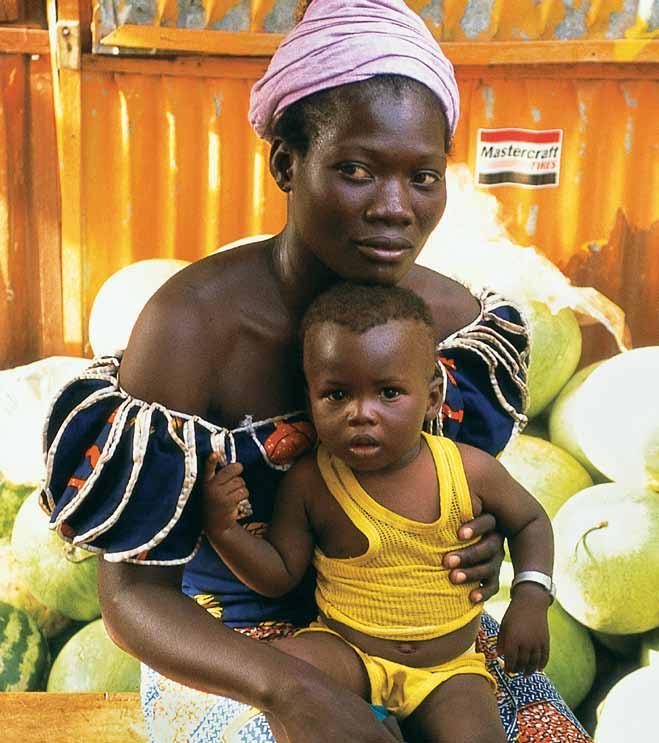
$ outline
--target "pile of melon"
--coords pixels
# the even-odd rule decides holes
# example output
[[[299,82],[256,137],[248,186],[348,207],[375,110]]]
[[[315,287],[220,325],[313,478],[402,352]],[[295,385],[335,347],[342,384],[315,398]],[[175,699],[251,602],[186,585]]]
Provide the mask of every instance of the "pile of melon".
[[[89,358],[51,357],[23,366],[0,372],[0,691],[136,691],[139,687],[139,662],[119,649],[110,639],[101,620],[97,583],[97,557],[92,554],[64,542],[49,528],[47,515],[41,510],[38,500],[39,485],[44,476],[43,428],[54,394],[90,366]],[[100,356],[123,350],[141,310],[153,293],[178,271],[188,265],[188,261],[159,259],[136,262],[111,276],[99,290],[90,315],[89,336],[95,355]]]
[[[524,311],[530,325],[529,429],[510,443],[501,456],[502,463],[542,504],[552,520],[555,535],[557,600],[549,612],[552,645],[547,673],[572,708],[596,730],[596,742],[646,739],[633,727],[639,719],[651,730],[648,714],[659,687],[659,346],[628,350],[580,370],[581,332],[574,312],[568,307],[557,309],[542,301],[524,301]],[[0,689],[134,690],[138,683],[138,663],[111,644],[101,622],[96,585],[96,558],[61,542],[47,527],[47,518],[38,507],[35,489],[44,472],[41,433],[49,402],[56,389],[82,371],[87,359],[49,358],[21,368],[0,372]],[[182,267],[182,262],[153,262],[151,274],[143,261],[111,279],[99,293],[91,319],[90,335],[98,355],[123,348],[141,307],[158,286]],[[502,574],[502,590],[486,607],[500,618],[509,600],[511,565]],[[128,286],[136,285],[132,302],[121,302]]]
[[[499,458],[510,473],[540,501],[553,522],[555,545],[554,579],[557,585],[557,600],[549,612],[551,651],[546,671],[568,703],[595,734],[596,743],[651,740],[650,703],[659,693],[659,454],[659,345],[628,350],[575,372],[579,358],[580,330],[568,308],[554,315],[544,307],[533,306],[529,314],[532,348],[529,382],[531,420],[527,431],[509,444]],[[502,591],[485,606],[499,619],[508,605],[512,565],[502,571]]]

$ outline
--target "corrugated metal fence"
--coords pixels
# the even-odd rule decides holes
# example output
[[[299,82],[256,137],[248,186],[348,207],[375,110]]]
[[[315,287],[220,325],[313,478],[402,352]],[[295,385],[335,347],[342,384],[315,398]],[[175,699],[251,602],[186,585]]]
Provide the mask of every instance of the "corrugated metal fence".
[[[198,258],[243,235],[277,231],[284,221],[286,203],[267,173],[267,151],[245,124],[249,88],[265,69],[267,58],[250,54],[252,33],[244,33],[246,56],[146,58],[84,54],[79,68],[62,69],[55,88],[59,92],[61,168],[63,239],[61,254],[51,84],[46,58],[31,59],[37,41],[22,54],[0,54],[0,368],[55,352],[87,352],[86,325],[93,298],[103,281],[117,269],[144,257]],[[527,189],[508,184],[493,190],[502,205],[505,222],[517,243],[535,245],[581,283],[595,286],[624,307],[637,345],[659,342],[657,303],[659,282],[659,41],[648,39],[621,46],[609,37],[650,36],[659,19],[659,3],[599,2],[446,2],[413,2],[440,34],[460,42],[444,47],[456,65],[464,105],[454,150],[454,159],[476,169],[479,129],[563,130],[560,182],[557,188]],[[252,28],[282,30],[291,17],[292,2],[217,2],[205,6],[202,28],[217,27],[221,17]],[[138,25],[128,9],[154,9],[146,27],[159,30],[180,21],[185,2],[131,3],[101,3],[97,11],[113,9],[115,30]],[[574,36],[595,41],[521,41],[562,37],[570,27]],[[599,352],[608,345],[602,334],[593,341]],[[470,39],[488,40],[483,44],[460,43]],[[69,1],[66,22],[76,1]]]

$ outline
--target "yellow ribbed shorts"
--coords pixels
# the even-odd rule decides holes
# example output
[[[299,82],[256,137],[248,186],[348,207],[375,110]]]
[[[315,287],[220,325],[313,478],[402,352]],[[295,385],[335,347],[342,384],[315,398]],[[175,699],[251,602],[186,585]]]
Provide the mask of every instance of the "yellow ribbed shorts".
[[[340,634],[326,626],[322,620],[312,622],[307,628],[299,630],[295,636],[310,632],[322,632],[337,636],[356,652],[363,663],[369,679],[371,690],[371,704],[382,706],[399,719],[405,719],[418,707],[433,690],[451,678],[460,675],[476,675],[484,677],[495,691],[496,687],[495,680],[486,668],[484,654],[476,652],[473,645],[461,655],[445,663],[430,667],[418,668],[405,665],[386,659],[368,654],[343,638]]]

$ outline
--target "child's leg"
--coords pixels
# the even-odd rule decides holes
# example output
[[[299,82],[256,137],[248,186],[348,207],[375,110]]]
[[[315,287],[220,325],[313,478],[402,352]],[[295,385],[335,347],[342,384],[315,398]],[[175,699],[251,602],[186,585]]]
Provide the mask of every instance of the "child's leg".
[[[368,702],[370,698],[370,686],[367,673],[361,660],[352,648],[339,637],[325,632],[306,632],[295,637],[276,640],[272,642],[272,646],[285,653],[301,659],[325,673],[342,686],[349,689]]]
[[[486,679],[474,674],[453,676],[431,692],[428,696],[401,725],[407,743],[506,743],[506,737],[502,726],[494,692]]]

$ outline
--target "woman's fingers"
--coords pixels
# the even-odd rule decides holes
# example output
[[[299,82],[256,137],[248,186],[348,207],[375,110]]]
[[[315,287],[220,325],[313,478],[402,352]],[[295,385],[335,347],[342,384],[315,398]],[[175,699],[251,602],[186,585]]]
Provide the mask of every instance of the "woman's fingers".
[[[475,537],[480,537],[496,530],[496,520],[494,516],[488,513],[484,513],[475,518],[470,521],[463,524],[458,531],[459,538],[463,540],[469,540]]]
[[[475,566],[490,565],[490,572],[485,575],[489,576],[499,569],[500,564],[503,559],[503,539],[495,532],[490,532],[477,543],[456,551],[451,552],[444,557],[444,566],[453,569],[458,568],[467,572]],[[480,575],[476,579],[480,580],[484,576]]]

